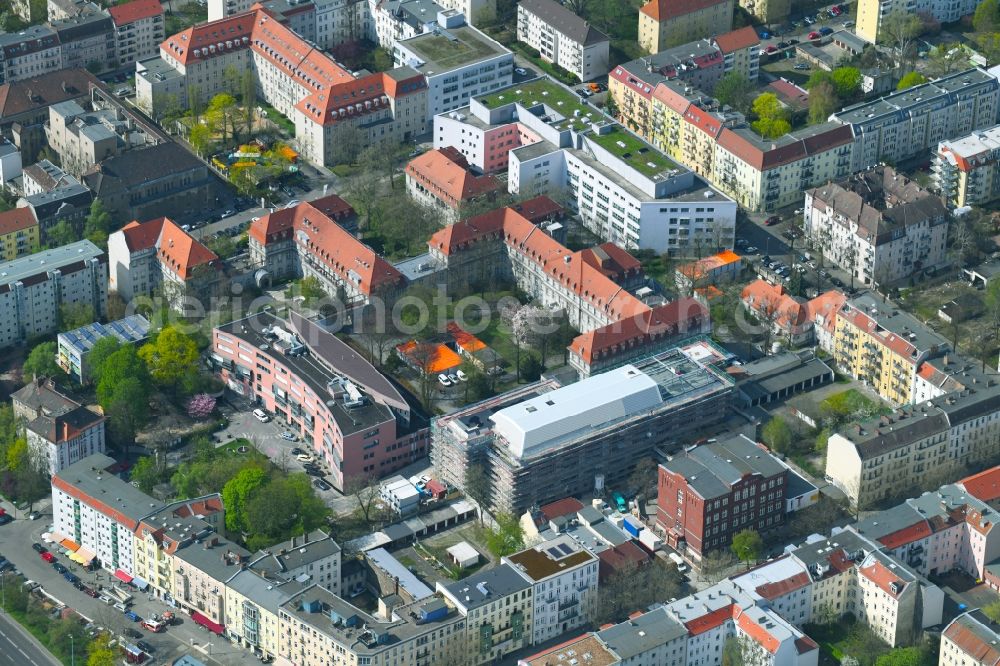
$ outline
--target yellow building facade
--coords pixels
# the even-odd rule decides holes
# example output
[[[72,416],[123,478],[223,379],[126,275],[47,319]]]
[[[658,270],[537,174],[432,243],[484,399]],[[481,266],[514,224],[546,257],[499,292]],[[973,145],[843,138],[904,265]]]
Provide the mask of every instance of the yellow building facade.
[[[40,239],[38,222],[30,208],[15,208],[0,214],[0,260],[9,261],[34,252],[39,249]]]

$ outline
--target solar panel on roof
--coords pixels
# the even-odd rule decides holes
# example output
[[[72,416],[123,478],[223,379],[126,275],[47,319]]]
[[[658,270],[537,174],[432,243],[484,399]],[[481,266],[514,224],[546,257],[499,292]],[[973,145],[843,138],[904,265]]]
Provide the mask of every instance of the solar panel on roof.
[[[572,553],[572,549],[566,544],[558,544],[559,551],[560,550],[566,555],[568,555]]]
[[[554,559],[559,559],[563,556],[562,555],[555,547],[551,547],[547,549],[547,551]]]

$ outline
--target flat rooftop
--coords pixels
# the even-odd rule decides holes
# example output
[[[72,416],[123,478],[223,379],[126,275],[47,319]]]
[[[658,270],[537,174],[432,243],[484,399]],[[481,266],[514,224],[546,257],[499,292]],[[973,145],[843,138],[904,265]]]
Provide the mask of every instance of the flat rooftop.
[[[512,53],[467,24],[456,28],[438,28],[434,31],[401,41],[399,45],[410,51],[425,63],[418,71],[425,76],[440,74],[484,60]]]
[[[328,397],[327,406],[342,433],[348,434],[363,430],[370,430],[373,426],[395,419],[394,415],[388,407],[374,400],[369,400],[365,405],[347,410],[340,401],[335,401],[330,391],[330,384],[340,377],[321,366],[309,353],[296,356],[285,355],[273,348],[274,339],[263,336],[263,329],[274,324],[286,327],[286,323],[281,320],[266,313],[262,313],[255,316],[256,321],[246,326],[247,319],[239,320],[220,326],[217,330],[224,334],[240,339],[259,349],[266,349],[268,354],[295,374],[319,397]]]
[[[117,476],[105,470],[117,464],[115,460],[103,454],[93,454],[57,472],[54,476],[71,485],[88,497],[101,502],[133,521],[138,521],[147,516],[162,509],[164,505]]]
[[[594,120],[603,119],[603,114],[592,106],[582,103],[577,95],[569,89],[546,78],[540,78],[529,82],[517,84],[488,95],[477,97],[477,101],[489,108],[496,109],[516,102],[527,109],[541,104],[545,104],[569,119],[575,116],[585,117],[589,114]]]
[[[532,580],[537,582],[597,560],[597,558],[566,535],[562,535],[557,538],[508,556],[506,558],[512,565]]]
[[[113,336],[123,343],[133,343],[143,340],[148,336],[150,325],[149,321],[141,315],[135,314],[107,324],[95,322],[71,331],[58,334],[59,341],[66,344],[81,353],[86,353],[102,338]]]
[[[104,254],[98,247],[88,240],[82,240],[67,245],[33,254],[0,264],[0,284],[8,284],[17,282],[35,275],[41,274],[64,267],[70,264],[100,257]]]
[[[677,165],[661,153],[642,140],[627,131],[619,125],[613,125],[610,130],[602,134],[592,132],[587,134],[587,138],[597,144],[640,173],[648,177],[653,178],[669,170],[676,169]]]

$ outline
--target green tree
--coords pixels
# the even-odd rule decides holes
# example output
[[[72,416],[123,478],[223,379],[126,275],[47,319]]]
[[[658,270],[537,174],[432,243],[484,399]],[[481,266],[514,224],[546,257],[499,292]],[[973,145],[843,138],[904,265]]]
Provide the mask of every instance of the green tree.
[[[160,479],[160,474],[155,461],[152,456],[143,456],[138,459],[131,470],[131,480],[137,483],[140,490],[147,494],[151,494],[153,489]]]
[[[116,656],[114,651],[108,646],[109,638],[106,634],[101,634],[87,645],[87,666],[116,666]]]
[[[810,76],[805,85],[805,89],[812,91],[812,89],[824,83],[830,84],[832,87],[833,83],[832,73],[829,71],[818,69],[810,75]]]
[[[199,353],[197,344],[193,338],[183,333],[173,326],[167,326],[158,333],[155,340],[144,345],[139,351],[139,355],[145,362],[153,379],[163,387],[176,392],[197,378]]]
[[[745,562],[749,567],[750,563],[759,559],[764,550],[764,546],[763,541],[759,533],[751,529],[745,529],[734,535],[731,545],[731,549],[734,555],[741,561]]]
[[[993,33],[1000,30],[1000,3],[996,0],[983,0],[977,7],[973,16],[972,24],[976,32],[983,33]]]
[[[66,220],[60,220],[55,224],[44,232],[45,242],[45,246],[49,248],[54,248],[63,246],[79,240],[79,236],[70,223]]]
[[[203,156],[207,153],[212,142],[213,131],[208,125],[196,120],[190,130],[188,137],[189,142],[197,154]]]
[[[211,126],[221,131],[223,144],[227,144],[230,136],[229,130],[233,122],[233,115],[236,108],[236,101],[234,97],[227,93],[220,93],[213,97],[208,104],[205,114],[206,118]],[[233,128],[233,134],[235,134],[235,128]]]
[[[839,67],[832,72],[832,82],[837,95],[843,100],[848,100],[853,98],[860,92],[862,77],[860,70],[854,67]]]
[[[722,666],[743,666],[746,662],[743,655],[743,650],[738,638],[734,637],[728,637],[724,643],[722,655]]]
[[[915,59],[915,40],[924,30],[923,23],[918,15],[900,9],[896,9],[884,18],[878,36],[879,41],[895,49],[895,59],[897,67],[901,67]]]
[[[496,516],[496,525],[487,538],[487,546],[493,555],[499,558],[524,549],[523,531],[517,516],[507,513],[502,513]]]
[[[983,613],[988,617],[995,622],[1000,623],[1000,601],[995,601],[982,608]]]
[[[764,138],[776,138],[782,136],[791,130],[791,126],[787,119],[787,112],[782,106],[776,95],[772,93],[763,93],[756,98],[752,105],[752,114],[758,118],[752,123],[752,127]]]
[[[114,336],[103,337],[96,341],[87,357],[87,361],[90,379],[95,385],[99,383],[103,366],[109,357],[121,348],[121,342]]]
[[[922,666],[926,663],[924,651],[919,647],[901,647],[892,650],[885,654],[878,656],[875,660],[875,666]],[[929,663],[936,663],[935,659]]]
[[[296,289],[300,295],[305,298],[306,303],[310,303],[314,300],[326,297],[326,293],[319,279],[314,276],[307,276],[296,282]]]
[[[135,347],[131,345],[125,345],[108,356],[101,365],[100,376],[96,391],[98,403],[107,411],[116,393],[116,387],[129,378],[135,378],[148,390],[150,378],[146,365],[139,357]],[[148,403],[148,392],[145,399]]]
[[[84,237],[100,247],[106,249],[108,237],[112,229],[112,218],[110,213],[105,207],[101,198],[95,198],[91,204],[89,212],[84,225]]]
[[[60,322],[60,328],[61,332],[70,331],[95,322],[97,318],[93,305],[80,302],[82,303],[67,303],[61,304],[59,308]]]
[[[774,416],[762,428],[761,435],[764,442],[773,450],[780,453],[787,453],[791,447],[792,441],[792,432],[787,422],[781,416]]]
[[[537,354],[533,353],[527,353],[522,355],[519,366],[521,377],[528,382],[533,382],[539,379],[544,369],[543,365]]]
[[[39,343],[32,349],[23,365],[23,374],[26,378],[34,376],[41,377],[53,377],[60,378],[65,377],[65,373],[58,365],[56,360],[57,354],[57,345],[55,341]]]
[[[222,496],[226,510],[225,522],[228,530],[239,533],[246,531],[247,525],[247,519],[245,510],[247,501],[258,488],[266,483],[267,477],[264,471],[258,467],[254,466],[245,468],[225,484],[222,490]]]
[[[126,455],[128,450],[129,443],[134,441],[136,434],[149,422],[149,387],[136,377],[127,377],[115,385],[105,410],[110,422],[111,430],[116,440],[123,448]]]
[[[713,94],[723,105],[728,105],[740,112],[746,114],[750,111],[752,96],[757,87],[746,78],[735,71],[722,77],[715,86]]]
[[[822,82],[810,89],[809,96],[809,112],[808,119],[810,124],[816,124],[825,122],[832,113],[837,109],[838,101],[833,85],[829,82]]]
[[[903,76],[897,85],[897,90],[904,90],[927,82],[927,79],[924,75],[917,71],[911,71]]]
[[[6,453],[6,468],[10,471],[15,473],[30,465],[30,451],[26,439],[21,436],[12,442],[8,447]]]

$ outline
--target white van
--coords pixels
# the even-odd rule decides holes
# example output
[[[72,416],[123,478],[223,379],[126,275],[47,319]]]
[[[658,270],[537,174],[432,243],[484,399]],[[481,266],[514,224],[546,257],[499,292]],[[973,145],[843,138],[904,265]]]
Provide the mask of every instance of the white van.
[[[253,411],[253,415],[262,423],[266,423],[270,421],[270,417],[263,409],[258,408]]]
[[[688,566],[680,555],[674,552],[670,552],[668,555],[669,559],[676,564],[676,566],[679,572],[683,573],[688,570]]]

